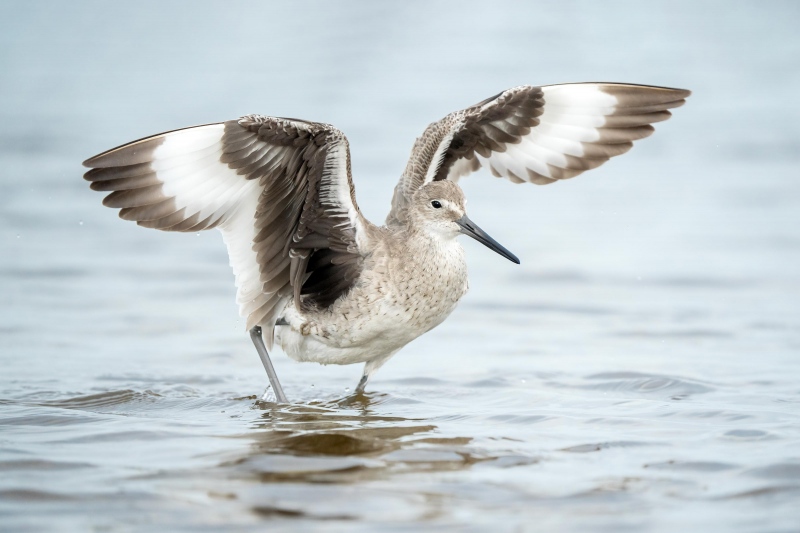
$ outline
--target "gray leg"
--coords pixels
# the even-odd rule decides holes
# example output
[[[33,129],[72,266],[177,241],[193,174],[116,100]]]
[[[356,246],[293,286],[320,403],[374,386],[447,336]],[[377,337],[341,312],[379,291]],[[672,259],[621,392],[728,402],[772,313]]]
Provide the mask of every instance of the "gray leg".
[[[367,383],[371,375],[387,361],[396,351],[371,360],[365,363],[363,374],[356,388],[355,392],[360,394],[364,392]]]
[[[366,374],[363,374],[355,390],[355,393],[360,394],[364,393],[365,388],[369,378],[369,375],[365,373]]]
[[[268,375],[269,380],[279,403],[289,403],[284,393],[268,354],[262,338],[262,327],[256,326],[250,330],[251,339],[261,359],[263,365]]]

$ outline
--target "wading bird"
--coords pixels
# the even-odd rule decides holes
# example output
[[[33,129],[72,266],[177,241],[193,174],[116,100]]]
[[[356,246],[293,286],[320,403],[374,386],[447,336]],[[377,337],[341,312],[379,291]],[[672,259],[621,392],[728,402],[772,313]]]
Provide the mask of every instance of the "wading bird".
[[[514,87],[431,124],[415,142],[406,167],[394,191],[391,209],[382,227],[368,222],[359,211],[351,178],[349,144],[343,133],[330,125],[295,119],[248,115],[236,120],[166,132],[112,149],[83,162],[92,169],[84,175],[95,191],[113,191],[102,201],[107,207],[120,208],[119,216],[143,226],[167,231],[195,232],[216,227],[222,232],[236,280],[238,305],[279,403],[287,401],[267,352],[276,343],[294,360],[333,364],[366,363],[357,390],[362,392],[370,376],[404,345],[440,324],[453,310],[468,286],[464,252],[455,237],[466,234],[517,264],[519,260],[466,217],[465,198],[456,180],[482,167],[515,183],[549,184],[581,174],[630,149],[634,141],[651,135],[653,123],[669,119],[669,109],[682,105],[690,91],[612,82]]]

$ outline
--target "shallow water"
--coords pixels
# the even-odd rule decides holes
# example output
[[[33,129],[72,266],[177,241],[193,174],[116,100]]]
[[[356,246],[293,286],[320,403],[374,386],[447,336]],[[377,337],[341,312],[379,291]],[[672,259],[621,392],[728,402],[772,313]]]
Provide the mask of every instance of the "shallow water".
[[[796,531],[800,526],[800,199],[800,107],[796,102],[800,81],[800,10],[795,3],[633,3],[483,4],[303,4],[159,3],[146,9],[98,3],[5,3],[0,6],[0,291],[0,521],[3,531],[246,531],[272,529],[371,531],[416,529],[526,531]],[[471,217],[523,260],[519,267],[467,241],[472,290],[445,324],[406,347],[375,376],[366,395],[351,395],[362,368],[295,364],[280,353],[273,359],[293,405],[282,408],[260,398],[267,380],[236,312],[233,283],[219,234],[189,235],[152,232],[119,220],[81,178],[80,160],[110,147],[155,132],[257,112],[332,122],[348,134],[359,203],[368,217],[381,221],[413,140],[428,122],[512,85],[599,79],[670,85],[695,90],[687,105],[625,156],[574,180],[549,187],[515,187],[482,174],[464,180]]]

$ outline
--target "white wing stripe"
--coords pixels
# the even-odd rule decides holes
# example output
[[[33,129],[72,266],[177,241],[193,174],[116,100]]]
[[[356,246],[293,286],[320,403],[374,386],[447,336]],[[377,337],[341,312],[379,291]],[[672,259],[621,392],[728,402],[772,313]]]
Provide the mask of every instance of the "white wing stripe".
[[[523,157],[527,157],[535,159],[544,163],[564,168],[567,163],[567,157],[560,151],[555,151],[536,143],[530,142],[527,138],[523,137],[522,142],[517,145],[509,145],[507,148],[507,153],[509,152],[508,148],[512,148],[510,154],[518,154]]]
[[[259,266],[256,253],[253,249],[252,245],[256,232],[253,214],[257,210],[259,191],[259,186],[256,180],[246,181],[242,180],[244,184],[239,192],[236,204],[236,211],[226,220],[219,227],[228,250],[231,267],[234,273],[237,289],[237,302],[239,306],[239,314],[244,318],[248,319],[247,328],[254,326],[263,318],[263,314],[255,313],[258,309],[268,307],[270,297],[262,292]]]
[[[160,158],[167,159],[172,157],[185,155],[200,151],[214,145],[219,142],[224,131],[224,125],[220,124],[212,124],[212,125],[190,128],[169,133],[165,135],[164,142],[158,147],[154,153]]]
[[[429,166],[424,180],[423,185],[429,183],[433,180],[441,165],[444,156],[449,146],[454,134],[455,130],[461,127],[463,123],[457,123],[450,131],[440,142]]]
[[[244,177],[238,175],[224,164],[218,162],[215,164],[192,168],[181,168],[179,174],[169,170],[157,172],[158,178],[164,182],[163,191],[165,195],[174,197],[179,207],[185,207],[187,216],[198,213],[201,220],[215,214],[221,216],[225,213],[217,213],[223,202],[226,191],[237,191],[245,181]]]
[[[497,154],[491,158],[493,164],[497,156],[501,156],[505,167],[513,170],[514,174],[527,181],[527,171],[523,170],[521,173],[513,169],[514,165],[510,162],[517,160],[523,168],[532,170],[546,177],[550,177],[550,171],[547,164],[556,164],[557,154],[552,152],[548,154],[538,149],[535,145],[527,144],[522,147],[515,145],[509,150],[502,154]]]
[[[538,135],[543,135],[585,142],[597,142],[600,138],[600,134],[598,130],[594,128],[587,128],[558,124],[546,123],[542,123],[534,129]]]
[[[362,227],[361,218],[352,199],[347,170],[347,149],[344,142],[338,141],[335,146],[331,148],[326,158],[323,175],[325,182],[320,187],[319,192],[321,203],[327,204],[326,210],[331,210],[347,214],[350,225],[356,229],[356,240],[359,247],[364,246],[363,240],[365,235]]]
[[[498,154],[494,154],[489,158],[485,158],[478,156],[482,164],[491,165],[496,171],[502,175],[507,175],[507,171],[509,170],[520,179],[527,181],[529,177],[526,168],[550,178],[550,173],[545,162],[527,154],[518,152],[514,155]]]
[[[534,130],[528,135],[523,137],[521,143],[535,145],[568,155],[579,157],[583,156],[585,152],[583,144],[578,141],[574,140],[539,134]]]
[[[154,169],[165,170],[174,168],[206,160],[211,161],[218,160],[222,152],[222,148],[219,142],[213,144],[201,150],[196,151],[179,155],[166,154],[161,151],[164,145],[170,140],[168,136],[162,145],[154,150],[154,160],[151,164]],[[166,150],[170,150],[169,146]]]
[[[561,125],[591,128],[603,127],[607,121],[605,115],[588,115],[563,113],[553,110],[546,110],[539,118],[541,124]]]
[[[603,107],[613,107],[617,105],[618,101],[616,97],[601,90],[597,84],[564,84],[542,87],[544,94],[545,107],[554,106],[574,107],[575,103],[579,101],[581,106]]]

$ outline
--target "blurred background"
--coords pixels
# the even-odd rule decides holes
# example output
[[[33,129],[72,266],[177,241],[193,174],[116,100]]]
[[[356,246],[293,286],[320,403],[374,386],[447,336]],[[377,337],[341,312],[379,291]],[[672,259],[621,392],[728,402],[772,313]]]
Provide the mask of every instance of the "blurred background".
[[[800,6],[795,2],[249,2],[4,2],[0,6],[0,516],[5,531],[242,530],[258,527],[399,531],[419,527],[466,530],[649,530],[797,531],[800,490],[800,179]],[[377,374],[366,397],[349,397],[362,368],[295,364],[280,353],[273,359],[293,406],[280,407],[258,400],[268,382],[236,310],[233,280],[219,232],[176,234],[147,230],[118,218],[82,178],[81,161],[106,149],[158,132],[257,113],[333,123],[349,137],[358,203],[369,219],[381,223],[413,142],[428,123],[514,85],[613,80],[691,89],[691,99],[631,152],[573,180],[545,187],[509,184],[483,172],[463,179],[471,218],[523,260],[519,267],[468,241],[471,291],[446,323],[405,348]]]

